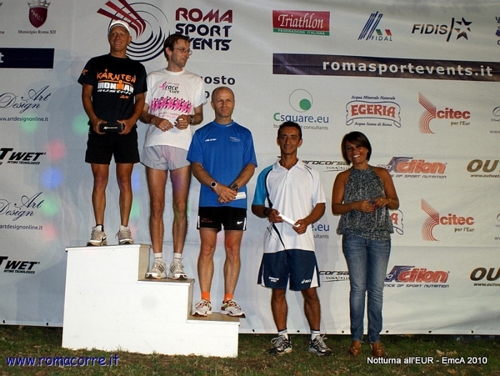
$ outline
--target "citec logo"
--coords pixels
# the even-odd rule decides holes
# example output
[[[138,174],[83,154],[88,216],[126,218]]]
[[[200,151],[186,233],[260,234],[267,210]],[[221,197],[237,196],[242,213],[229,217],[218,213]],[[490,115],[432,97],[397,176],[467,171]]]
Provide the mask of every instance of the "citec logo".
[[[162,54],[163,54],[163,44],[167,36],[162,29],[160,25],[164,25],[168,24],[168,19],[161,9],[147,2],[128,3],[127,0],[110,0],[105,3],[108,9],[101,8],[96,12],[110,19],[110,23],[114,20],[122,20],[128,23],[135,34],[132,39],[132,41],[127,48],[127,55],[133,59],[142,62],[150,61]]]
[[[420,133],[427,134],[434,134],[430,128],[430,122],[435,119],[443,119],[450,120],[450,126],[466,126],[470,125],[470,122],[465,120],[470,119],[471,115],[470,111],[466,111],[454,110],[451,108],[446,107],[444,110],[437,110],[436,106],[420,93],[419,94],[419,103],[425,110],[422,114],[419,120],[419,127]]]
[[[385,127],[390,127],[394,126],[400,129],[401,125],[401,108],[399,104],[395,102],[394,103],[395,97],[377,96],[367,96],[369,95],[359,96],[353,95],[350,99],[354,99],[346,104],[346,126],[362,126]]]
[[[273,17],[273,32],[278,33],[306,34],[311,35],[321,35],[326,36],[330,35],[330,12],[326,11],[304,11],[282,10],[273,10],[272,19]]]
[[[438,241],[433,234],[434,227],[438,225],[449,226],[462,226],[454,228],[454,233],[458,232],[469,233],[474,232],[474,227],[470,227],[475,223],[474,217],[465,217],[450,213],[446,216],[441,216],[433,207],[428,204],[425,200],[421,199],[421,209],[430,217],[424,221],[422,228],[422,236],[425,241]]]
[[[359,36],[358,40],[364,39],[368,41],[392,42],[392,33],[390,29],[383,29],[377,28],[384,14],[377,12],[371,14]]]
[[[393,228],[395,233],[399,235],[404,235],[404,222],[403,213],[402,211],[398,209],[390,212],[390,218],[393,224]]]
[[[310,92],[304,89],[296,89],[289,95],[289,103],[291,108],[296,112],[301,114],[284,114],[280,112],[275,112],[272,119],[276,122],[273,127],[278,128],[280,124],[286,121],[290,121],[300,123],[303,130],[307,129],[316,130],[328,130],[328,126],[325,125],[329,123],[329,116],[321,115],[312,115],[304,114],[311,110],[313,106],[313,98]]]
[[[323,282],[339,282],[348,281],[349,279],[349,273],[346,269],[346,271],[333,271],[327,270],[329,271],[320,271],[319,274],[321,279],[322,277]]]
[[[387,165],[378,165],[378,167],[382,167],[387,169],[394,178],[431,178],[446,179],[446,175],[444,175],[446,168],[446,164],[442,162],[429,162],[423,159],[415,159],[412,157],[393,157]]]
[[[482,178],[480,177],[489,178],[500,178],[500,170],[499,166],[500,160],[486,160],[474,159],[468,163],[467,167],[467,171],[472,174],[470,176],[474,178]]]
[[[0,256],[0,266],[3,266],[3,273],[14,273],[31,274],[35,274],[36,272],[34,269],[35,265],[39,265],[41,263],[38,261],[19,261],[9,260],[9,256]]]
[[[443,271],[432,271],[425,268],[419,268],[414,266],[404,265],[395,265],[385,279],[385,287],[395,287],[399,288],[403,287],[410,288],[449,288],[449,285],[445,283],[448,282],[449,272]]]
[[[33,165],[39,165],[40,163],[39,157],[46,155],[46,152],[18,152],[11,148],[0,148],[0,164],[1,166],[4,162],[8,164]]]
[[[454,18],[451,19],[450,24],[414,24],[411,33],[413,34],[426,35],[424,36],[435,35],[441,35],[446,36],[446,42],[449,42],[454,32],[456,33],[456,40],[463,38],[469,40],[468,35],[471,31],[470,24],[471,26],[472,22],[467,21],[462,17],[461,21]]]
[[[202,50],[229,51],[231,41],[230,37],[230,31],[233,21],[233,11],[229,10],[222,12],[218,10],[212,10],[205,12],[200,9],[196,8],[189,9],[185,8],[178,8],[175,13],[176,29],[176,33],[180,33],[189,36],[191,41],[191,49],[196,50]]]
[[[50,4],[43,0],[35,0],[31,3],[28,2],[29,10],[29,20],[32,25],[36,28],[41,27],[46,21],[48,13],[48,8]]]

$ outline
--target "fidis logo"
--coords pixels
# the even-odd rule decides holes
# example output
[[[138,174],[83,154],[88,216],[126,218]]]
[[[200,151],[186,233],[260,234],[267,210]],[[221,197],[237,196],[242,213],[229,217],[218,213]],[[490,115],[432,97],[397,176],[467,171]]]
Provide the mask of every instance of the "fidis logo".
[[[3,267],[3,272],[6,273],[36,274],[35,265],[40,265],[40,261],[21,261],[9,260],[9,256],[0,256],[0,267]]]
[[[23,152],[16,151],[12,148],[0,148],[0,166],[4,163],[9,164],[34,165],[40,165],[40,157],[47,154],[44,152],[27,152],[23,151]]]
[[[414,24],[410,33],[425,36],[432,36],[437,35],[446,37],[446,43],[453,39],[457,40],[460,39],[464,39],[469,40],[468,35],[471,31],[470,25],[473,23],[466,20],[463,17],[459,20],[452,18],[449,24]],[[453,38],[454,35],[457,38]]]
[[[390,127],[394,126],[400,129],[401,125],[401,108],[399,104],[394,101],[396,97],[376,96],[370,96],[366,95],[362,96],[357,96],[353,95],[351,99],[354,99],[346,104],[346,125],[379,127]]]
[[[408,178],[412,179],[419,178],[433,178],[446,179],[446,175],[444,175],[446,168],[446,164],[442,162],[430,162],[423,159],[415,159],[412,157],[393,157],[387,165],[377,165],[380,167],[386,168],[394,178]]]
[[[313,97],[309,91],[302,89],[296,89],[289,96],[289,103],[295,114],[276,112],[274,113],[273,118],[275,122],[273,127],[278,128],[281,123],[288,121],[296,122],[301,124],[303,130],[307,129],[314,130],[328,130],[329,116],[313,114],[310,114],[309,111],[313,112]]]
[[[450,272],[442,271],[432,271],[425,268],[421,268],[407,265],[395,265],[385,279],[385,287],[394,287],[399,288],[403,287],[410,288],[449,288],[449,284],[446,284]]]
[[[213,9],[206,11],[196,8],[189,9],[185,8],[178,8],[175,13],[176,29],[176,33],[180,33],[189,36],[191,41],[191,49],[197,50],[229,51],[231,42],[230,33],[233,22],[233,10],[222,11]]]
[[[392,42],[392,33],[390,29],[385,29],[379,28],[379,24],[384,14],[377,12],[371,14],[359,36],[357,40],[362,40],[384,42]]]
[[[134,33],[132,41],[127,48],[127,55],[133,59],[141,62],[150,61],[157,57],[163,53],[163,44],[167,36],[159,25],[168,25],[168,19],[161,9],[147,2],[142,2],[128,3],[127,0],[110,0],[105,3],[105,7],[99,9],[97,13],[109,18],[111,23],[114,20],[119,19],[127,22]]]
[[[36,28],[41,27],[45,22],[47,18],[48,12],[48,7],[51,4],[44,0],[35,0],[30,3],[28,1],[29,11],[29,20],[32,25]]]
[[[326,36],[330,35],[330,12],[326,11],[304,11],[282,10],[273,10],[273,32],[278,33],[308,34],[311,35],[322,35]]]
[[[307,165],[314,166],[314,168],[318,169],[322,169],[323,172],[338,172],[348,170],[351,166],[344,161],[324,160],[303,160],[303,162]]]
[[[466,110],[456,110],[447,107],[442,110],[437,110],[436,106],[420,93],[419,94],[419,103],[425,110],[422,114],[419,120],[419,127],[420,133],[427,134],[434,134],[430,128],[430,122],[436,119],[440,119],[449,120],[449,126],[466,126],[470,125],[469,118],[470,120],[471,115],[470,111]]]
[[[344,282],[349,280],[349,273],[346,269],[346,271],[333,271],[327,270],[329,271],[320,271],[319,274],[322,279],[323,282]]]
[[[474,159],[469,162],[467,166],[467,171],[472,174],[470,176],[474,178],[500,178],[500,170],[499,166],[500,160],[488,160]]]
[[[452,226],[454,233],[460,232],[465,233],[470,233],[474,232],[474,226],[475,221],[473,217],[465,217],[450,213],[446,216],[442,216],[431,206],[425,200],[421,199],[421,208],[429,217],[424,222],[422,228],[422,236],[425,241],[439,241],[434,237],[433,232],[434,228],[439,225],[446,226]]]

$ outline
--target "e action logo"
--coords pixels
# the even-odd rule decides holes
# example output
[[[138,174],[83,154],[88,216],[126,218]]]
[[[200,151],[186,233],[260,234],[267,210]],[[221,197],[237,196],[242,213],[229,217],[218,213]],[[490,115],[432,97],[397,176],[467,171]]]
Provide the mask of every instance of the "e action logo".
[[[5,273],[14,273],[31,274],[35,274],[36,272],[34,269],[35,265],[39,265],[41,261],[21,261],[9,260],[9,256],[0,256],[0,266],[4,266],[3,271]]]
[[[437,110],[436,106],[420,93],[419,94],[419,103],[425,110],[422,114],[419,120],[419,129],[421,133],[426,134],[434,134],[430,128],[430,122],[436,119],[441,119],[450,120],[450,126],[466,126],[470,125],[470,122],[465,120],[470,119],[471,115],[470,111],[466,110],[456,110],[447,107],[443,110]]]
[[[128,3],[127,0],[109,0],[104,4],[109,9],[101,8],[96,12],[110,19],[110,25],[113,20],[122,20],[128,23],[135,34],[135,36],[127,48],[127,55],[133,59],[142,62],[150,61],[162,54],[163,54],[163,44],[167,36],[160,25],[167,25],[169,22],[164,12],[159,8],[147,2],[140,2]]]
[[[456,40],[463,38],[464,39],[469,40],[468,35],[471,31],[470,24],[471,26],[472,22],[465,20],[462,16],[461,20],[457,20],[454,18],[452,18],[449,24],[414,24],[412,28],[411,34],[426,35],[424,36],[435,35],[442,35],[446,36],[446,42],[449,42],[454,32],[456,33]]]
[[[446,172],[446,163],[440,162],[429,162],[424,159],[415,159],[412,157],[393,157],[387,165],[379,165],[377,166],[386,168],[394,178],[433,178],[446,179],[445,170]]]
[[[421,208],[429,217],[424,222],[422,226],[422,236],[424,241],[439,241],[434,237],[433,232],[434,228],[438,225],[447,226],[454,226],[454,233],[460,232],[461,233],[470,233],[474,232],[474,227],[470,227],[475,223],[474,217],[468,217],[460,216],[450,213],[446,216],[442,216],[430,205],[423,199],[421,199]]]
[[[445,283],[448,282],[449,272],[443,271],[433,271],[426,268],[422,268],[411,265],[395,265],[385,278],[385,287],[394,287],[399,288],[403,287],[408,288],[449,288],[449,285]]]
[[[395,97],[379,96],[367,96],[369,95],[359,96],[353,95],[351,99],[354,99],[346,104],[346,126],[362,126],[385,127],[390,127],[394,126],[400,129],[401,125],[401,108],[399,104],[395,102],[394,103]]]
[[[390,29],[383,29],[377,28],[384,14],[377,12],[371,14],[359,36],[358,40],[364,39],[368,41],[388,42],[392,42],[392,33]]]
[[[189,9],[181,7],[177,9],[175,14],[176,28],[176,32],[190,37],[191,45],[191,49],[196,50],[204,50],[206,49],[218,51],[229,51],[231,41],[230,37],[230,31],[233,21],[233,10],[222,11],[213,9],[206,12],[198,8]]]
[[[308,34],[311,35],[321,35],[326,36],[330,35],[330,12],[326,11],[311,11],[277,10],[273,10],[272,19],[273,17],[273,32],[278,33]]]

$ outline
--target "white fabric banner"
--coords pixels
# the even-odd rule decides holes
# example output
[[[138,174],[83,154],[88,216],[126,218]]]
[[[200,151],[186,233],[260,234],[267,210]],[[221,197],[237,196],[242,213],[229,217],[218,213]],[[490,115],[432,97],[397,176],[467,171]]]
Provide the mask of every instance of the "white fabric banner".
[[[249,185],[250,203],[258,172],[275,161],[280,152],[275,142],[278,125],[287,119],[302,124],[304,140],[298,156],[321,173],[328,211],[314,227],[321,278],[322,329],[329,333],[349,333],[348,274],[336,229],[338,220],[330,211],[331,188],[337,173],[347,168],[340,153],[340,141],[345,133],[358,129],[368,136],[373,146],[372,164],[390,169],[401,202],[400,209],[391,213],[395,230],[384,298],[384,333],[500,334],[500,266],[498,262],[500,239],[499,183],[500,179],[500,102],[498,98],[500,35],[500,3],[489,1],[456,1],[448,6],[429,1],[304,1],[241,1],[191,0],[180,3],[166,1],[96,0],[73,2],[56,0],[24,2],[4,1],[0,5],[0,185],[0,323],[8,324],[62,326],[66,261],[65,248],[84,245],[94,224],[91,202],[92,177],[89,165],[84,163],[88,126],[81,102],[78,76],[89,58],[109,52],[106,31],[112,17],[123,18],[131,22],[133,42],[129,47],[129,56],[144,63],[148,72],[166,67],[161,45],[168,34],[179,32],[190,35],[193,52],[186,69],[203,76],[208,95],[216,86],[227,85],[236,93],[235,120],[253,132],[259,166]],[[242,248],[242,270],[235,297],[247,313],[247,320],[241,320],[241,333],[275,332],[270,307],[270,292],[256,284],[265,221],[250,214]],[[130,223],[136,243],[150,244],[148,225],[149,201],[143,165],[137,164],[133,174],[134,201]],[[199,239],[196,223],[199,184],[194,178],[190,192],[189,225],[184,262],[188,276],[195,278]],[[113,166],[107,191],[106,230],[111,241],[119,226],[118,195]],[[300,293],[289,292],[289,331],[308,332]],[[215,307],[223,298],[222,266],[224,255],[220,233],[212,295]],[[167,187],[165,258],[171,261],[171,187]],[[204,109],[206,123],[213,117],[209,104]],[[144,125],[139,123],[140,147],[144,139]],[[198,300],[199,288],[197,282],[193,298]],[[110,265],[110,273],[120,273]]]

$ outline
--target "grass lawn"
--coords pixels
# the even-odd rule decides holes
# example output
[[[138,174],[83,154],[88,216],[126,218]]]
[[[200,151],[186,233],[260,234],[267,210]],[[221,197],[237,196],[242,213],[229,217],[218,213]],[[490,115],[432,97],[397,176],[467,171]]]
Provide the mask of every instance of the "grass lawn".
[[[292,335],[293,351],[289,354],[276,356],[266,353],[273,335],[242,334],[239,338],[239,352],[237,358],[208,358],[196,356],[169,356],[156,354],[146,355],[119,351],[111,353],[98,350],[84,350],[74,351],[61,348],[62,336],[62,328],[5,326],[0,326],[0,375],[204,375],[406,375],[491,375],[500,376],[500,337],[477,337],[431,336],[383,336],[382,340],[388,356],[382,360],[370,357],[369,345],[363,345],[363,353],[355,359],[346,352],[351,340],[348,336],[334,335],[328,336],[326,342],[333,351],[333,356],[322,358],[307,352],[309,335]],[[108,365],[64,366],[60,364],[61,360],[54,360],[53,356],[68,361],[74,356],[81,362],[86,357],[93,357],[96,363],[100,360]],[[43,357],[47,358],[44,363],[59,363],[48,366],[8,365],[9,361],[32,359],[40,362]]]

